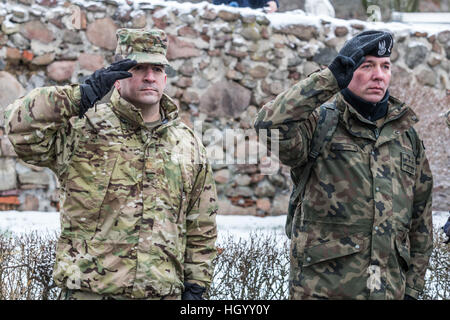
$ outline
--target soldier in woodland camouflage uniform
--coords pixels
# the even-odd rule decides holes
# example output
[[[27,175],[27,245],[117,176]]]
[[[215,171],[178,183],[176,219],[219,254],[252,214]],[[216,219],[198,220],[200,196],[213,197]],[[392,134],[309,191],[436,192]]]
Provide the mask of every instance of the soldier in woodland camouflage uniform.
[[[62,289],[61,299],[200,299],[203,292],[210,284],[213,270],[212,261],[216,255],[216,190],[204,146],[190,129],[179,120],[177,107],[163,91],[167,80],[165,73],[167,42],[166,34],[160,30],[119,29],[116,54],[120,59],[107,68],[98,70],[82,84],[38,88],[9,106],[6,113],[8,135],[19,157],[30,164],[48,167],[56,173],[61,185],[61,235],[58,243],[53,277]],[[105,97],[114,84],[112,95]]]
[[[449,242],[450,244],[450,216],[449,216],[446,223],[445,224],[442,228],[445,234],[448,238],[447,239],[444,243],[448,244]],[[448,110],[446,114],[445,113],[447,127],[450,129],[450,110]]]
[[[279,149],[281,162],[292,167],[301,166],[307,161],[311,139],[319,118],[318,107],[331,98],[339,113],[339,121],[331,141],[325,145],[312,170],[302,199],[296,209],[292,224],[290,290],[290,299],[416,299],[424,287],[424,278],[432,248],[432,214],[431,209],[432,177],[422,142],[409,136],[410,128],[419,120],[411,109],[389,94],[388,87],[391,74],[390,55],[393,43],[391,34],[379,31],[366,31],[349,40],[329,67],[313,74],[291,87],[261,109],[254,124],[257,129],[280,129]]]

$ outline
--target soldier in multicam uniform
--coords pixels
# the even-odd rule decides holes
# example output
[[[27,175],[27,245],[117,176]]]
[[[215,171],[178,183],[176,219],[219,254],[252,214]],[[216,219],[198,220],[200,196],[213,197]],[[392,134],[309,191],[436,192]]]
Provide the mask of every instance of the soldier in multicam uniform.
[[[107,68],[98,70],[82,84],[38,88],[9,106],[6,112],[8,136],[20,158],[30,164],[48,167],[56,173],[61,186],[61,234],[58,242],[53,276],[55,281],[62,289],[61,299],[201,299],[204,291],[210,284],[213,270],[212,261],[216,255],[216,190],[204,146],[189,128],[179,120],[177,105],[163,92],[167,79],[165,72],[167,44],[166,34],[161,30],[119,29],[116,56],[121,59]],[[111,91],[110,97],[104,95]]]
[[[311,139],[319,118],[318,107],[331,98],[339,113],[338,123],[331,140],[326,144],[311,171],[302,200],[296,208],[292,223],[291,252],[290,299],[417,299],[424,286],[424,278],[432,248],[432,214],[431,210],[432,176],[422,143],[417,137],[415,145],[407,133],[418,120],[411,109],[389,94],[388,87],[391,75],[390,56],[393,40],[390,33],[379,31],[366,31],[348,40],[329,67],[315,73],[291,87],[261,109],[254,124],[256,129],[279,129],[279,157],[283,163],[294,168],[307,162]]]

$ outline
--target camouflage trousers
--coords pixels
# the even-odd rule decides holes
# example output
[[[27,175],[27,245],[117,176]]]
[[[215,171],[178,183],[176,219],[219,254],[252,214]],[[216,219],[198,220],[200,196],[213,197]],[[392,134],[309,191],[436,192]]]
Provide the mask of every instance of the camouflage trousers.
[[[65,288],[61,290],[57,300],[136,300],[126,296],[116,295],[102,295],[84,291],[78,290],[73,290]],[[167,296],[151,298],[145,298],[140,300],[181,300],[181,296],[177,295],[175,296]]]

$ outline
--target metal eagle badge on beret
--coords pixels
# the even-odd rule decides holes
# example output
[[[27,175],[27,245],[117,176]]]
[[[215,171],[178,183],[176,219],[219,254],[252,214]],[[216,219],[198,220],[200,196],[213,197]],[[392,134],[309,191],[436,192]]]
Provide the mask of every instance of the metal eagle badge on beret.
[[[388,46],[387,48],[386,44],[386,40],[380,40],[378,44],[378,50],[377,55],[380,56],[390,56],[392,47],[393,41],[389,41]]]

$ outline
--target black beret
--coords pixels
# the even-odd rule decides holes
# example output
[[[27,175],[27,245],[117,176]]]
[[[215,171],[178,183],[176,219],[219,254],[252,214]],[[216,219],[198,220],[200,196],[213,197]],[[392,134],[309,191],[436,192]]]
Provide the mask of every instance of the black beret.
[[[391,54],[394,41],[391,33],[384,31],[372,30],[368,30],[358,34],[353,38],[348,41],[350,45],[356,49],[358,49],[369,45],[372,49],[368,52],[366,52],[366,55],[370,55],[378,57],[389,57]]]

